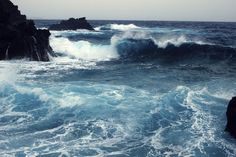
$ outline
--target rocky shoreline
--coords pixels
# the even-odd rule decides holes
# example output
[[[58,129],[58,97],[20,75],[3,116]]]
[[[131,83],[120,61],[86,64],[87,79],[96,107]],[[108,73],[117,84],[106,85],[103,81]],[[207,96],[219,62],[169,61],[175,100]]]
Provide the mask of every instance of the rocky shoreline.
[[[50,32],[47,30],[37,29],[33,21],[31,20],[27,20],[26,16],[21,14],[21,13],[18,9],[18,7],[13,4],[10,0],[0,0],[0,60],[20,59],[25,58],[34,61],[49,61],[49,55],[54,55],[53,51],[49,44],[49,40]]]

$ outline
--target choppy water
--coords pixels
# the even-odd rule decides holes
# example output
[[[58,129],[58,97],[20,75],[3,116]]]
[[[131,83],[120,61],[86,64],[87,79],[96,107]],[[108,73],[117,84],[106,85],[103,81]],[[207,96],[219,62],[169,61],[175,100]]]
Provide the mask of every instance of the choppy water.
[[[52,31],[50,42],[59,57],[51,58],[51,62],[29,62],[25,60],[11,61],[0,61],[0,156],[13,156],[22,157],[27,156],[52,157],[59,156],[64,157],[77,156],[82,157],[86,156],[101,157],[146,157],[169,156],[196,156],[200,157],[209,156],[216,157],[235,156],[236,141],[224,132],[226,121],[225,112],[229,99],[236,94],[236,23],[203,23],[169,22],[105,21],[90,21],[96,28],[96,33],[83,30],[73,31]],[[57,21],[37,21],[38,27],[45,27]]]

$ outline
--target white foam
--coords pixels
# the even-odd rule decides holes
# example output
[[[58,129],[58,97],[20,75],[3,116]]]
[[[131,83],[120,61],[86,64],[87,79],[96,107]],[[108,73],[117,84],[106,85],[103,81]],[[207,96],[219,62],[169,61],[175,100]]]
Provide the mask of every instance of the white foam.
[[[168,37],[170,36],[165,37],[165,36],[160,39],[156,40],[155,38],[154,40],[157,45],[162,48],[166,48],[168,45],[168,44],[172,44],[178,47],[183,44],[186,43],[195,43],[201,45],[205,44],[205,43],[199,40],[190,40],[185,37],[187,36],[182,35],[180,36],[172,36]]]
[[[205,154],[206,152],[205,148],[205,144],[212,143],[217,143],[217,147],[221,149],[228,149],[233,150],[232,145],[228,142],[224,140],[219,136],[219,132],[222,132],[221,128],[215,124],[216,122],[214,115],[212,115],[209,109],[216,105],[216,101],[208,101],[208,97],[214,96],[208,90],[207,88],[195,89],[191,89],[187,87],[183,86],[177,86],[174,92],[172,91],[168,93],[158,101],[164,101],[164,104],[160,103],[165,106],[159,106],[154,110],[150,113],[161,113],[163,108],[168,110],[171,112],[175,113],[176,111],[172,109],[168,101],[169,101],[170,97],[175,100],[181,101],[177,104],[187,109],[185,110],[190,110],[189,113],[192,113],[191,118],[187,119],[183,116],[182,118],[182,114],[176,113],[180,119],[178,123],[172,122],[167,126],[158,128],[155,132],[154,136],[150,138],[150,143],[155,149],[153,154],[159,153],[159,150],[162,150],[168,148],[166,152],[165,151],[165,156],[194,156],[195,149],[198,149],[201,153]],[[176,144],[170,145],[165,143],[167,137],[161,135],[166,134],[166,130],[171,130],[169,129],[175,128],[173,134],[176,130],[176,128],[182,128],[182,124],[183,125],[187,123],[191,123],[188,129],[184,130],[189,132],[189,134],[197,135],[198,138],[187,139],[184,145],[174,145]],[[183,136],[181,140],[186,139]],[[217,115],[217,122],[219,118]],[[230,155],[232,153],[226,152]],[[179,130],[182,132],[183,130]]]
[[[32,89],[27,87],[17,86],[15,86],[15,88],[18,92],[22,94],[26,94],[30,95],[32,94],[38,97],[39,100],[43,102],[47,102],[49,101],[51,97],[41,88],[37,88],[37,87]]]
[[[103,28],[105,28],[113,30],[128,31],[128,30],[141,29],[141,27],[137,26],[134,24],[108,24],[108,25],[96,27],[95,30],[98,31],[99,31]]]
[[[70,57],[71,58],[81,59],[86,60],[105,61],[119,57],[118,56],[118,55],[115,48],[111,45],[99,45],[93,44],[87,41],[83,41],[73,42],[69,40],[66,38],[58,38],[52,37],[50,41],[50,43],[54,51],[61,53]]]
[[[79,105],[79,106],[83,104],[83,99],[79,96],[74,93],[66,93],[64,94],[63,94],[61,99],[59,98],[55,101],[57,101],[57,104],[61,105],[59,106],[63,108],[67,107],[71,107]]]
[[[32,88],[32,93],[33,93],[38,96],[41,101],[43,102],[47,102],[50,98],[43,90],[42,88],[34,88],[33,90]]]
[[[168,44],[172,44],[176,46],[180,46],[181,44],[186,43],[188,42],[186,38],[184,37],[186,36],[179,36],[181,37],[173,38],[174,37],[165,39],[164,38],[157,41],[156,40],[156,44],[160,47],[164,48],[168,46]]]
[[[141,28],[133,24],[127,24],[129,25],[121,24],[111,24],[110,28],[111,26],[111,29],[124,31],[132,29],[138,29]]]
[[[131,31],[127,31],[122,34],[120,34],[112,36],[111,41],[112,45],[116,45],[116,43],[122,40],[129,39],[149,39],[152,37],[146,32],[142,31],[136,32]]]
[[[16,82],[18,78],[17,76],[18,70],[17,71],[18,67],[19,66],[12,64],[10,63],[12,62],[2,61],[0,63],[0,83],[5,83],[3,82],[11,83],[11,84]]]
[[[135,39],[139,40],[146,39],[150,39],[154,41],[157,46],[161,48],[165,48],[170,44],[172,44],[178,47],[179,46],[185,43],[195,43],[201,45],[205,44],[209,44],[211,43],[206,43],[198,39],[189,39],[184,35],[176,36],[172,36],[168,35],[161,37],[156,37],[151,35],[150,32],[144,31],[127,31],[122,34],[116,35],[113,36],[111,40],[114,46],[118,41],[120,41],[126,39]]]
[[[92,31],[81,29],[77,30],[70,30],[56,31],[51,31],[49,32],[53,35],[51,36],[61,36],[65,37],[73,35],[86,34],[84,35],[88,34],[97,35],[103,34],[103,32],[96,31]]]
[[[127,39],[133,39],[142,40],[149,39],[153,40],[158,47],[165,48],[170,44],[172,44],[176,46],[179,46],[185,43],[194,43],[202,45],[203,44],[207,44],[197,39],[189,39],[185,36],[184,35],[176,36],[171,36],[167,35],[162,37],[157,37],[153,36],[150,32],[144,30],[134,31],[127,29],[129,28],[136,28],[137,26],[131,24],[129,25],[124,25],[112,24],[111,27],[115,29],[126,29],[128,30],[121,34],[115,35],[111,37],[110,45],[96,44],[90,43],[92,42],[82,40],[80,41],[71,41],[65,37],[56,37],[54,36],[61,35],[66,32],[61,32],[57,31],[53,33],[53,35],[50,39],[50,43],[53,49],[57,52],[63,54],[63,58],[59,57],[56,59],[51,59],[54,60],[64,60],[77,59],[91,61],[107,61],[112,59],[119,58],[119,55],[117,51],[116,46],[118,42]],[[76,33],[76,31],[68,31],[71,33]]]

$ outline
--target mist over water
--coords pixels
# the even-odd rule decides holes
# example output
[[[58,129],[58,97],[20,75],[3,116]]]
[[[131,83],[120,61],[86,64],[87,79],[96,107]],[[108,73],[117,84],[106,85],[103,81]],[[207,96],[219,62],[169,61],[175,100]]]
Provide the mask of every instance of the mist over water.
[[[26,60],[0,61],[0,156],[42,156],[47,157],[56,156],[65,157],[69,156],[120,157],[137,157],[176,156],[213,156],[219,157],[235,155],[236,142],[224,130],[226,119],[225,113],[229,99],[236,94],[236,49],[235,37],[236,23],[186,23],[118,21],[90,21],[96,28],[95,32],[83,30],[73,31],[51,31],[50,43],[58,57],[52,57],[50,62],[30,62]],[[54,21],[36,21],[38,27],[46,27]]]

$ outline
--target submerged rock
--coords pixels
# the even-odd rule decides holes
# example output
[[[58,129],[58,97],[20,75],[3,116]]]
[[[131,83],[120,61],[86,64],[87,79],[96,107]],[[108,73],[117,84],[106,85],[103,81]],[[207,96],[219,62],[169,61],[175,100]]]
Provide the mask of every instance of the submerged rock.
[[[94,30],[94,29],[87,21],[85,17],[77,19],[74,18],[70,18],[69,20],[64,20],[62,21],[58,24],[51,25],[49,28],[51,30],[74,30],[81,29]]]
[[[235,139],[236,137],[236,97],[233,97],[229,103],[228,106],[226,114],[227,118],[227,123],[225,131],[229,132]]]
[[[10,0],[0,0],[0,60],[2,60],[28,58],[35,61],[49,61],[49,54],[53,54],[52,49],[49,44],[49,40],[50,32],[46,30],[37,29],[33,21],[31,20],[27,20],[25,15],[22,15],[18,9],[18,7],[13,4]]]

